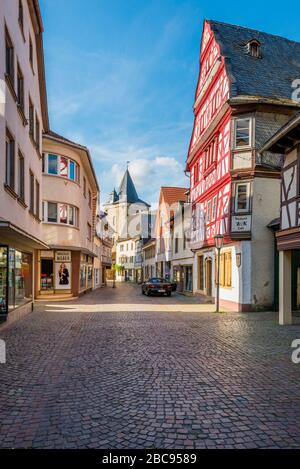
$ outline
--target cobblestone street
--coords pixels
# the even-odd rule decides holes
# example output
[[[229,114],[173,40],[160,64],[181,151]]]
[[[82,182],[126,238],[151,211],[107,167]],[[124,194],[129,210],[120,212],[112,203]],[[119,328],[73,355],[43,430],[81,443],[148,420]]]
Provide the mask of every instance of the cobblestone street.
[[[211,305],[199,305],[196,299],[175,295],[170,298],[142,297],[139,288],[132,285],[118,285],[114,291],[110,286],[70,302],[39,304],[33,314],[13,325],[0,330],[0,338],[7,342],[7,364],[0,365],[0,447],[67,448],[272,448],[300,447],[300,366],[291,362],[291,341],[300,337],[300,320],[296,318],[297,326],[279,327],[276,313],[239,314],[235,313],[215,314]]]

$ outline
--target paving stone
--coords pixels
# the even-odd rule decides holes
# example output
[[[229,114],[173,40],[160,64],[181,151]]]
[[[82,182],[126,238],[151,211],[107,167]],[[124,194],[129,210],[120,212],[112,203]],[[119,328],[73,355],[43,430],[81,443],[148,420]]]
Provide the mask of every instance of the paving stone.
[[[187,298],[177,295],[167,298],[142,297],[139,288],[128,284],[99,290],[71,302],[39,304],[35,312],[19,322],[0,331],[0,338],[6,341],[8,362],[0,367],[0,447],[69,448],[221,448],[300,448],[299,366],[291,362],[291,342],[300,336],[300,318],[295,318],[296,325],[285,327],[277,325],[277,313],[229,313],[217,315],[205,310],[206,305],[198,305],[200,299],[193,297]]]

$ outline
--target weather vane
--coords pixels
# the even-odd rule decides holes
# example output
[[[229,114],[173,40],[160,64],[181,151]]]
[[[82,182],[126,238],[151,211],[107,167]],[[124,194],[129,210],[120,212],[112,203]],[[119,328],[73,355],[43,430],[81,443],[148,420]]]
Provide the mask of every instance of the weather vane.
[[[127,166],[127,170],[130,162],[130,161],[128,161],[126,162]]]

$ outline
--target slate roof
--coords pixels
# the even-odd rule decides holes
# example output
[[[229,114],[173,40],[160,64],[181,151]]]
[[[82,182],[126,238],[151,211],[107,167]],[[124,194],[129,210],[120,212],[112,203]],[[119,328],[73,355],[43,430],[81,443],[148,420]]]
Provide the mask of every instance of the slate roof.
[[[291,100],[293,91],[292,84],[293,80],[300,78],[300,43],[292,41],[282,37],[239,26],[224,23],[212,20],[207,20],[211,27],[220,46],[221,53],[225,58],[226,68],[231,82],[230,91],[230,97],[236,97],[241,95],[261,97],[275,99],[286,99]],[[261,58],[256,58],[249,55],[246,49],[246,43],[252,39],[257,39],[261,44]]]
[[[117,193],[114,188],[112,195],[112,199],[111,203],[125,202],[130,203],[140,203],[150,207],[150,205],[140,199],[138,195],[134,184],[128,169],[126,169],[119,188]]]

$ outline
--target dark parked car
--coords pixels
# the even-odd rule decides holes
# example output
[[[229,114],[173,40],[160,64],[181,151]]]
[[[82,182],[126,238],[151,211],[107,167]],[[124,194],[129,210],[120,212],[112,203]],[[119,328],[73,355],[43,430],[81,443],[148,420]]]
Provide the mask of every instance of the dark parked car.
[[[152,294],[157,294],[162,295],[166,294],[167,296],[171,296],[172,290],[173,290],[171,282],[165,279],[161,278],[152,278],[141,284],[143,285],[142,286],[142,294],[146,294],[148,296]]]

